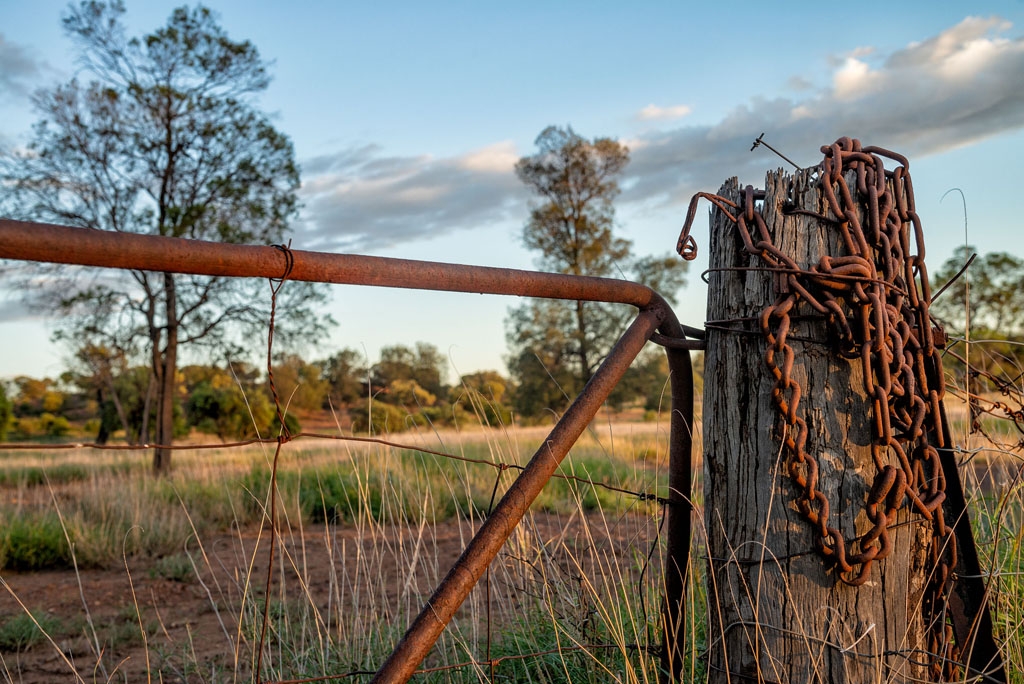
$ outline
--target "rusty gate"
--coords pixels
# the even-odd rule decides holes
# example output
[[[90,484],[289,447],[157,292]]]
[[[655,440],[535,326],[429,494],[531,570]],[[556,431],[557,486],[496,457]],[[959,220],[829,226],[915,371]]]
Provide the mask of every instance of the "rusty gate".
[[[682,326],[665,300],[649,287],[622,280],[368,256],[331,254],[271,246],[237,245],[154,236],[108,232],[0,219],[0,258],[120,269],[414,289],[618,303],[634,306],[639,311],[618,342],[479,529],[374,677],[373,682],[403,683],[413,674],[564,458],[648,341],[664,346],[668,357],[672,396],[667,509],[667,549],[663,604],[661,666],[668,677],[682,672],[683,652],[677,638],[684,633],[684,593],[690,549],[693,380],[688,350],[703,349],[703,330]],[[970,666],[988,669],[990,681],[1006,681],[994,646],[980,574],[954,463],[949,453],[935,451],[931,467],[946,473],[946,492],[941,497],[930,491],[927,512],[950,506],[951,531],[960,549],[959,558],[946,565],[965,579],[949,599],[958,642],[973,641],[978,650]],[[709,198],[739,226],[748,252],[762,257],[790,289],[812,303],[827,299],[824,310],[843,315],[831,294],[812,296],[804,286],[803,277],[837,290],[866,283],[881,290],[866,258],[840,257],[834,270],[802,269],[762,239],[759,243],[744,226],[759,221],[754,191],[748,188],[744,206],[702,193],[692,201],[678,249],[683,258],[692,258],[696,246],[688,233],[699,197]],[[794,456],[790,476],[805,489],[799,503],[806,517],[821,528],[822,554],[838,558],[842,572],[860,571],[848,583],[860,583],[880,550],[845,561],[844,541],[827,524],[827,516],[811,506],[820,499],[804,475],[809,459],[790,444]],[[798,392],[778,363],[772,364],[773,350],[785,357],[785,335],[764,324],[769,342],[768,366],[782,385],[777,395],[781,413],[795,424],[796,398],[789,403],[784,392]],[[878,165],[868,148],[841,149],[842,140],[828,149],[820,174],[825,186],[841,180],[838,160]],[[873,504],[877,506],[901,474],[880,468],[879,478],[889,484]],[[867,304],[879,305],[879,297],[864,297],[862,333],[868,330],[871,311]],[[926,271],[923,315],[916,334],[928,335]],[[867,544],[885,535],[885,516],[879,518]],[[852,214],[833,202],[836,219],[818,218],[836,223]],[[880,189],[892,175],[883,169],[871,181]],[[945,429],[941,406],[934,406],[937,433]],[[877,339],[861,345],[870,352],[882,348]],[[889,503],[890,508],[900,505],[906,486]],[[798,295],[791,295],[782,304],[792,308]],[[873,371],[873,358],[865,354],[865,364]],[[910,490],[908,496],[919,499],[926,494]],[[764,319],[774,321],[772,308]]]
[[[667,500],[667,566],[665,575],[663,671],[681,672],[683,655],[674,636],[684,633],[683,599],[690,545],[690,504],[693,397],[692,369],[688,350],[701,348],[702,331],[682,326],[665,300],[653,289],[629,281],[454,264],[294,250],[277,246],[247,246],[146,235],[116,233],[0,219],[0,258],[111,268],[217,276],[265,278],[327,283],[620,303],[637,307],[638,314],[596,372],[495,507],[377,673],[374,682],[405,682],[412,675],[559,465],[646,343],[653,340],[667,349],[671,382],[669,493]]]

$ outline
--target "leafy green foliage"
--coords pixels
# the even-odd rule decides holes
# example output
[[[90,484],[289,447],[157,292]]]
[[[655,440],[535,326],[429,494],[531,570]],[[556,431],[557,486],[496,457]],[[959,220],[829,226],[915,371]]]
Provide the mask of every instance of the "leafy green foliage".
[[[505,403],[509,387],[508,380],[495,371],[481,371],[476,373],[463,375],[460,384],[450,389],[448,399],[454,410],[474,415],[480,423],[493,427],[512,424],[512,410]]]
[[[59,518],[53,513],[42,516],[25,517],[16,515],[6,516],[0,536],[0,567],[14,570],[27,571],[54,568],[70,567],[71,563],[68,546]]]
[[[424,408],[434,405],[437,400],[436,396],[423,388],[413,379],[404,380],[400,379],[392,381],[388,387],[388,400],[396,405],[408,408]]]
[[[341,406],[353,404],[365,398],[364,383],[368,381],[369,374],[362,354],[352,349],[346,348],[339,351],[324,361],[319,362],[322,376],[328,386],[328,391],[330,399],[329,405]]]
[[[322,377],[322,368],[318,364],[307,362],[295,354],[286,354],[273,365],[274,380],[282,405],[287,405],[289,410],[313,410],[321,408],[329,386],[327,380]]]
[[[62,626],[58,619],[41,612],[34,612],[31,616],[22,612],[9,617],[0,622],[0,651],[22,652],[45,640],[45,635],[57,631]]]
[[[411,414],[406,410],[397,406],[379,401],[373,401],[354,407],[349,411],[352,421],[352,431],[359,433],[368,433],[372,435],[385,435],[391,433],[401,432],[416,424],[424,424],[424,419],[416,414]]]
[[[670,395],[668,363],[666,355],[662,349],[647,347],[638,357],[625,374],[610,396],[608,402],[613,408],[620,410],[626,404],[639,399],[643,402],[643,408],[648,411],[656,411],[670,407]]]
[[[974,344],[970,353],[971,366],[983,372],[971,381],[973,390],[998,391],[1004,390],[991,378],[1001,378],[1012,383],[1019,379],[1024,363],[1024,348],[1018,343],[1024,334],[1024,260],[1004,252],[995,252],[975,259],[967,271],[932,303],[931,314],[944,324],[953,337],[966,337],[969,323],[969,336],[972,341],[985,340],[984,344]],[[946,284],[961,270],[975,250],[970,245],[960,247],[933,277],[933,293]],[[966,377],[962,361],[967,352],[953,344],[946,365],[965,385]]]
[[[983,331],[1018,338],[1024,330],[1024,260],[1005,252],[992,252],[974,260],[966,273],[951,285],[932,305],[931,313],[953,329],[962,333],[965,329],[969,312],[972,331]],[[976,250],[972,245],[960,246],[934,276],[933,292],[947,284],[960,270]]]
[[[64,416],[56,416],[45,411],[37,417],[25,417],[13,419],[13,434],[19,439],[50,438],[61,438],[70,431],[70,423]]]
[[[17,417],[38,417],[45,413],[54,414],[60,412],[64,405],[65,395],[58,387],[56,382],[50,378],[37,379],[25,376],[16,376],[13,381],[16,391],[12,404],[13,415]]]
[[[3,383],[0,383],[0,442],[5,441],[10,427],[13,414],[13,408],[11,403],[7,396],[6,389]]]
[[[257,381],[258,375],[243,365],[236,364],[237,371],[233,373],[227,370],[211,366],[194,366],[185,368],[188,424],[205,433],[217,435],[222,441],[275,436],[280,432],[280,424],[269,392],[265,386]],[[292,413],[286,413],[285,421],[290,433],[301,432],[301,425]]]
[[[255,105],[255,98],[270,84],[265,64],[251,42],[232,40],[205,7],[174,9],[165,26],[140,37],[128,37],[122,19],[124,3],[85,1],[69,7],[63,18],[64,29],[77,44],[85,81],[77,79],[37,93],[34,103],[40,116],[26,151],[0,160],[0,182],[5,183],[6,215],[61,223],[83,228],[239,243],[280,244],[297,209],[298,170],[291,143]],[[58,313],[66,338],[139,355],[152,370],[143,393],[154,412],[153,442],[169,445],[175,437],[178,348],[200,345],[219,348],[245,347],[253,330],[264,330],[269,304],[264,283],[250,280],[134,271],[123,277],[80,279],[57,270],[51,273],[52,289],[30,288],[36,305]],[[284,343],[300,334],[305,342],[317,339],[329,320],[316,313],[314,305],[324,300],[324,290],[296,281],[279,296],[276,339]],[[170,467],[170,451],[157,448],[153,463],[158,471]]]
[[[397,381],[413,381],[421,388],[435,397],[444,394],[445,387],[446,361],[434,345],[422,342],[417,342],[414,349],[403,345],[395,345],[382,348],[380,352],[380,361],[372,367],[372,380],[374,385],[388,387]],[[385,394],[378,399],[392,403],[401,403],[401,401],[393,401]]]
[[[659,289],[670,302],[684,282],[686,263],[672,256],[634,258],[631,241],[614,236],[614,199],[619,193],[618,179],[629,161],[628,148],[610,138],[585,139],[569,128],[548,127],[536,138],[537,152],[518,161],[515,174],[539,197],[522,232],[524,245],[537,253],[537,265],[543,270],[578,276],[618,277],[631,272],[634,279]],[[633,312],[627,307],[599,302],[536,300],[510,311],[506,324],[510,354],[507,362],[517,386],[513,405],[525,416],[537,416],[548,410],[558,411],[588,382],[625,327]]]
[[[352,522],[363,507],[373,520],[382,520],[384,496],[379,482],[372,482],[361,483],[355,473],[338,473],[315,479],[307,479],[306,486],[300,491],[300,500],[303,510],[313,522]]]

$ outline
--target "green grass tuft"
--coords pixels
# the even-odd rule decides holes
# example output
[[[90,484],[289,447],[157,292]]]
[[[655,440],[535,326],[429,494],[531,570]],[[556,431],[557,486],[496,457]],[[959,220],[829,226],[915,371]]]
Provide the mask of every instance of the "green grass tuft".
[[[50,511],[42,514],[24,517],[5,515],[0,518],[0,560],[3,568],[21,571],[29,571],[54,568],[66,568],[71,566],[70,551],[58,516]]]
[[[46,634],[51,634],[60,630],[62,625],[61,620],[42,613],[35,612],[30,616],[23,613],[4,619],[0,619],[0,651],[22,652],[46,640]]]

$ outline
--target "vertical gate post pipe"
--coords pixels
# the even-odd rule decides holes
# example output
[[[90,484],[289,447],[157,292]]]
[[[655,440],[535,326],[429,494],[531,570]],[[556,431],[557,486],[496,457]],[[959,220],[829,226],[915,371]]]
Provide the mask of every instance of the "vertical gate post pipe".
[[[532,458],[529,480],[520,477],[503,500],[531,493],[525,504],[518,501],[493,514],[489,529],[506,526],[505,535],[487,551],[492,559],[531,502],[656,328],[671,338],[683,339],[683,330],[665,301],[649,287],[623,280],[378,257],[290,250],[291,260],[275,247],[232,244],[87,229],[0,218],[0,258],[111,268],[216,276],[278,278],[290,260],[288,279],[299,281],[524,296],[570,300],[601,301],[634,305],[642,312],[550,435],[548,445]],[[668,535],[668,561],[672,571],[666,573],[666,653],[671,653],[667,671],[679,674],[683,657],[676,640],[682,632],[683,599],[690,539],[690,447],[692,436],[692,371],[687,351],[668,349],[672,388],[672,402],[669,486]],[[414,670],[440,633],[440,628],[415,660]],[[486,544],[474,540],[470,546],[476,555]],[[478,579],[487,563],[473,567]],[[385,663],[391,673],[397,665]],[[515,507],[518,515],[507,515]],[[381,681],[405,681],[394,678]]]
[[[468,545],[372,680],[371,684],[401,684],[407,681],[429,652],[451,619],[514,530],[571,447],[586,428],[617,383],[665,317],[668,306],[662,305],[640,312],[580,394],[567,410],[517,479],[513,483]]]
[[[684,644],[679,642],[685,635],[685,594],[691,538],[691,523],[692,505],[691,492],[693,409],[693,375],[691,359],[688,350],[667,347],[671,396],[670,439],[667,518],[667,541],[663,614],[663,641],[661,653],[661,677],[663,682],[670,683],[680,679],[683,671]],[[670,338],[685,339],[683,328],[671,311],[659,331]]]

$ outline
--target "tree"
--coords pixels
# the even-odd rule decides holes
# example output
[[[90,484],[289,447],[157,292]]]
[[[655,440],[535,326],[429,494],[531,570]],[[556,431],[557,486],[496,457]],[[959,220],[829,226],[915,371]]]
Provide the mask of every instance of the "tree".
[[[515,174],[541,199],[532,208],[523,232],[523,245],[538,253],[536,265],[543,270],[579,276],[620,277],[630,273],[634,279],[658,288],[671,302],[684,281],[686,264],[673,256],[633,258],[631,241],[613,235],[615,216],[613,200],[619,192],[618,179],[629,161],[628,148],[610,138],[585,139],[569,128],[548,127],[536,138],[537,152],[518,161]],[[510,348],[509,367],[517,383],[516,406],[525,415],[537,415],[541,410],[565,404],[563,397],[573,397],[590,378],[621,333],[631,313],[625,306],[595,302],[533,301],[511,311],[506,324]]]
[[[75,352],[73,369],[68,371],[67,375],[69,382],[77,386],[89,395],[95,396],[100,415],[99,427],[95,442],[102,444],[106,444],[112,431],[119,428],[123,429],[129,443],[135,443],[136,437],[141,435],[134,435],[118,386],[128,370],[127,358],[123,351],[109,348],[105,346],[87,342]]]
[[[329,358],[318,363],[321,369],[321,375],[327,383],[330,400],[341,405],[351,405],[365,398],[364,385],[368,379],[368,372],[365,366],[363,355],[354,349],[346,348],[339,351]],[[325,402],[325,407],[331,405]]]
[[[646,411],[668,410],[670,403],[670,388],[668,384],[669,369],[667,356],[662,349],[646,347],[627,371],[608,398],[608,404],[616,411],[622,410],[626,405],[641,400]]]
[[[964,332],[967,318],[965,308],[968,286],[970,291],[970,319],[972,328],[1010,336],[1019,336],[1024,330],[1024,261],[1008,253],[1002,252],[991,252],[974,261],[966,273],[953,283],[934,303],[931,309],[932,314],[954,330]],[[972,246],[965,245],[958,248],[934,276],[935,290],[949,282],[967,262],[976,249]]]
[[[512,354],[508,360],[508,368],[517,385],[513,397],[513,405],[520,414],[527,417],[538,417],[545,411],[564,405],[571,397],[579,383],[579,378],[574,373],[572,363],[572,309],[564,302],[539,300],[510,310],[506,323],[508,340]]]
[[[509,387],[509,380],[496,371],[486,370],[464,375],[460,379],[459,384],[451,389],[449,393],[449,401],[454,404],[458,397],[468,392],[476,393],[487,401],[502,405]]]
[[[389,402],[413,411],[434,405],[437,399],[435,395],[423,388],[415,379],[396,379],[388,385],[388,396]]]
[[[273,402],[260,374],[255,367],[242,363],[231,363],[227,369],[214,366],[190,366],[183,369],[184,383],[187,396],[187,423],[201,432],[214,434],[223,441],[276,435],[281,429]],[[285,422],[290,432],[294,434],[301,431],[301,426],[291,413],[285,415]]]
[[[389,387],[397,381],[414,381],[417,385],[428,393],[435,396],[443,396],[445,392],[446,367],[444,358],[433,344],[417,342],[414,350],[401,344],[382,348],[380,352],[380,361],[372,368],[372,380],[374,385]],[[388,396],[381,396],[381,401],[389,401]]]
[[[206,7],[174,9],[166,25],[140,38],[128,38],[121,20],[125,5],[117,0],[107,3],[87,0],[69,8],[63,18],[64,29],[77,45],[88,83],[75,80],[35,94],[34,105],[41,115],[26,153],[5,157],[0,178],[11,190],[11,215],[86,228],[241,243],[280,243],[295,212],[299,175],[291,143],[256,106],[255,98],[270,83],[265,64],[250,41],[232,41]],[[148,359],[156,419],[154,441],[162,446],[172,444],[177,366],[182,350],[199,345],[234,350],[247,333],[266,325],[268,304],[266,283],[218,278],[133,271],[124,278],[105,273],[87,281],[76,272],[60,271],[63,281],[52,287],[59,274],[50,272],[44,297],[37,298],[74,330],[71,337],[103,344],[116,335],[116,349],[136,345]],[[325,323],[314,315],[311,305],[323,297],[323,290],[289,282],[278,301],[278,340],[286,341],[289,330],[301,329],[306,341],[320,334]],[[158,447],[154,453],[154,469],[160,473],[170,467],[170,450]]]
[[[987,343],[970,352],[969,359],[972,368],[983,371],[979,378],[983,389],[1002,390],[985,375],[1014,383],[1021,377],[1024,366],[1024,352],[1017,342],[1024,333],[1024,261],[1006,252],[992,252],[974,260],[967,272],[954,281],[933,303],[930,313],[955,335],[966,335],[968,321],[970,326],[969,338],[973,340],[985,339]],[[975,251],[974,246],[966,245],[958,248],[934,276],[933,293],[956,276]],[[953,357],[951,361],[955,373],[965,385],[969,382],[965,370]]]
[[[286,406],[290,411],[301,410],[316,410],[322,407],[329,388],[328,382],[322,378],[321,366],[306,361],[296,354],[285,354],[273,366],[275,384],[283,410]]]
[[[65,401],[65,394],[57,387],[57,383],[51,378],[38,379],[25,376],[16,376],[13,381],[17,389],[13,405],[13,414],[19,417],[29,416],[34,417],[39,416],[44,413],[56,413],[60,411]]]
[[[0,383],[0,442],[7,440],[7,435],[12,419],[12,405],[6,394],[6,389],[3,383]]]
[[[495,371],[480,371],[472,374],[463,375],[458,384],[450,389],[448,399],[457,416],[459,410],[469,412],[485,425],[494,426],[507,425],[511,423],[511,410],[503,403],[509,388],[508,380]]]

